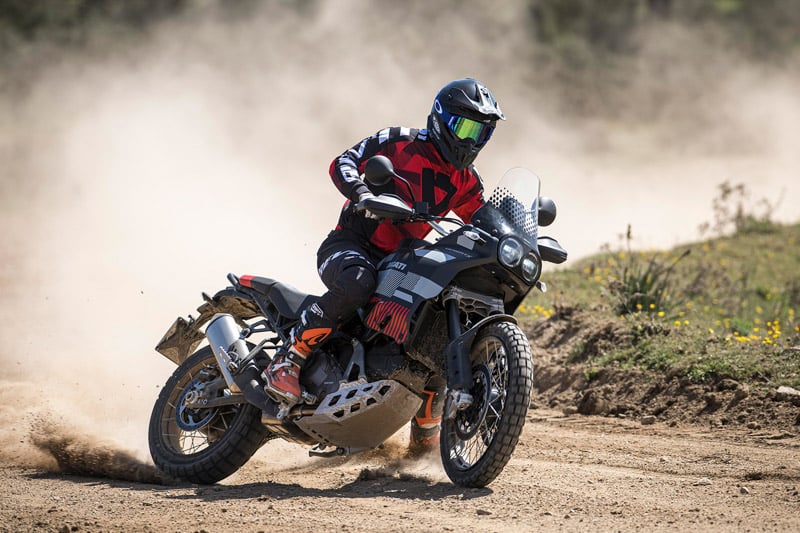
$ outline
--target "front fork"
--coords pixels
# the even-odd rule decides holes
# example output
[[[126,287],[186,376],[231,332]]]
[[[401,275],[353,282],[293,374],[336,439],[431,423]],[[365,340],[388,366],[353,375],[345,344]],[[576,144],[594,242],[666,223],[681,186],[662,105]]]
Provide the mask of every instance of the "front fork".
[[[517,323],[516,318],[511,315],[501,313],[488,316],[470,327],[466,332],[462,332],[460,313],[458,303],[455,299],[451,299],[446,302],[445,307],[447,315],[448,331],[450,341],[445,350],[445,356],[447,375],[447,396],[443,416],[448,419],[453,419],[458,411],[465,409],[473,403],[474,399],[468,391],[472,388],[472,364],[470,358],[471,347],[478,332],[486,325],[497,322],[508,322]]]

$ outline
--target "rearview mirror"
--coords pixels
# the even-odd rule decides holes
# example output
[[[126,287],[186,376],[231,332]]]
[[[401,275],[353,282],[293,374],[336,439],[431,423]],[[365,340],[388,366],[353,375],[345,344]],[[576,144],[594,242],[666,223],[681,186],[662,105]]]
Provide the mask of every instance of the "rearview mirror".
[[[538,222],[539,226],[547,226],[553,223],[556,217],[557,211],[555,202],[551,198],[545,197],[539,197],[539,203]]]
[[[370,185],[379,186],[385,185],[395,177],[399,177],[394,171],[393,165],[387,157],[381,155],[377,155],[370,158],[366,163],[364,169],[364,178]]]

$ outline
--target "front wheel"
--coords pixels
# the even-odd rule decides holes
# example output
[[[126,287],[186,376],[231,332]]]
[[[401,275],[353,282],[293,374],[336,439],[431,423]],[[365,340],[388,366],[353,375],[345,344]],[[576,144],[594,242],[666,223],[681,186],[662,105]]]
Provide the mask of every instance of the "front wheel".
[[[154,406],[149,425],[149,445],[154,464],[171,477],[201,484],[215,483],[234,473],[251,457],[266,440],[269,432],[261,423],[261,411],[255,406],[245,403],[206,408],[197,407],[206,399],[218,398],[229,393],[211,349],[206,346],[185,360],[167,381]]]
[[[530,346],[522,330],[511,322],[499,322],[487,326],[477,334],[470,351],[470,356],[473,379],[470,392],[475,403],[465,409],[457,412],[453,419],[444,419],[442,423],[440,449],[443,466],[449,478],[457,485],[469,487],[485,487],[499,475],[509,460],[517,444],[525,422],[530,400],[533,378],[532,359]]]

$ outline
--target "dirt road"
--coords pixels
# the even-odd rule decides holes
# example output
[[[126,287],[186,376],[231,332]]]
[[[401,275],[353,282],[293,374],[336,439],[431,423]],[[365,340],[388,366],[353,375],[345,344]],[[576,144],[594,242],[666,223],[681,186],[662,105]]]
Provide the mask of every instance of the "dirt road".
[[[486,489],[462,489],[449,484],[435,457],[412,461],[404,457],[403,432],[392,438],[383,450],[347,459],[309,459],[300,447],[282,443],[269,443],[239,472],[216,486],[171,486],[67,475],[50,468],[19,466],[6,458],[0,468],[4,485],[0,492],[0,531],[9,531],[385,531],[579,531],[689,530],[716,531],[800,531],[800,436],[789,432],[689,426],[644,425],[634,420],[575,415],[567,417],[556,411],[532,409],[517,451],[502,475]]]

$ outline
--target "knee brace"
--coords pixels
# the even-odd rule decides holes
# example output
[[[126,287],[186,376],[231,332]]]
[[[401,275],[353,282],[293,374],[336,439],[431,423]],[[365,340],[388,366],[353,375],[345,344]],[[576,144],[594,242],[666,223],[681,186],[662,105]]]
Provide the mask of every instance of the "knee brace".
[[[325,295],[321,299],[320,304],[327,315],[337,322],[341,322],[352,316],[357,310],[368,302],[374,291],[377,283],[377,279],[374,269],[359,265],[355,265],[343,269]]]

